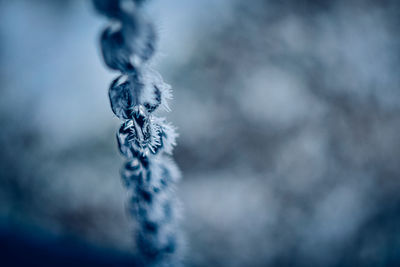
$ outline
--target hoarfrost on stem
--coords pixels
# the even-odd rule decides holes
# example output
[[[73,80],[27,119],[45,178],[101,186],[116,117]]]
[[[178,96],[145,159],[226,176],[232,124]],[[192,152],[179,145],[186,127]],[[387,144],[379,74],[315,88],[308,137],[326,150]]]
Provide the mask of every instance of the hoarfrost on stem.
[[[156,34],[153,24],[144,17],[141,11],[143,0],[93,0],[94,6],[99,13],[111,19],[111,25],[104,29],[100,41],[103,58],[105,63],[108,67],[121,73],[111,84],[109,90],[109,97],[112,110],[117,117],[123,121],[117,135],[119,151],[125,156],[126,161],[121,170],[121,176],[129,196],[127,208],[128,212],[135,222],[134,237],[140,262],[146,266],[181,266],[181,236],[178,228],[179,210],[179,202],[175,195],[175,185],[180,177],[180,172],[171,156],[177,134],[174,127],[164,119],[156,116],[152,113],[161,107],[169,111],[167,100],[172,98],[171,87],[163,81],[162,76],[148,66],[148,61],[155,52]]]

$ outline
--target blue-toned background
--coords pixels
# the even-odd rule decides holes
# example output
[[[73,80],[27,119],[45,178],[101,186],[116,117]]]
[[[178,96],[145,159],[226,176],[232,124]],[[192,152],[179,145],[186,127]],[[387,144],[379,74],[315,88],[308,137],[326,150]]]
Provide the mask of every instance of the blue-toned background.
[[[175,90],[170,113],[163,114],[178,127],[180,135],[174,156],[184,173],[178,192],[184,206],[183,226],[187,239],[186,266],[400,266],[400,1],[329,1],[151,0],[146,11],[156,24],[159,35],[158,52],[152,64]],[[117,74],[106,69],[100,57],[98,37],[107,20],[95,14],[90,1],[0,0],[0,265],[40,262],[55,266],[62,260],[67,266],[111,264],[122,266],[131,262],[130,223],[124,210],[125,194],[119,175],[123,159],[118,153],[115,136],[119,121],[110,110],[107,94],[108,85]]]

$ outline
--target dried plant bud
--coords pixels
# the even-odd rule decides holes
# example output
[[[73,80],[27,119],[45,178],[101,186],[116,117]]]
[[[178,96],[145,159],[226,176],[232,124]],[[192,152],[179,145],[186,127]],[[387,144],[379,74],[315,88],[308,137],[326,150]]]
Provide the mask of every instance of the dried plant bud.
[[[138,103],[137,97],[134,93],[133,87],[135,84],[130,83],[127,76],[121,75],[113,81],[109,89],[109,97],[112,110],[117,117],[121,119],[129,119],[133,116],[134,108],[135,103]]]
[[[145,62],[149,60],[154,53],[155,49],[156,37],[155,31],[153,25],[142,18],[132,17],[122,12],[122,20],[114,25],[107,27],[103,32],[101,36],[101,47],[104,60],[107,66],[112,69],[121,71],[123,73],[129,73],[133,72]]]
[[[117,18],[119,17],[121,12],[120,5],[120,1],[116,0],[93,0],[93,4],[96,10],[101,14],[106,16],[110,18]]]

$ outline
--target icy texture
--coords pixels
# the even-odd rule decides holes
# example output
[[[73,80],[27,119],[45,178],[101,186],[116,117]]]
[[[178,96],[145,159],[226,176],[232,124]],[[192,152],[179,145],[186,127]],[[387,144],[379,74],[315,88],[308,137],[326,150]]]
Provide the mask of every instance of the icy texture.
[[[122,75],[116,78],[112,83],[109,90],[109,97],[111,106],[114,113],[119,119],[128,119],[132,118],[134,111],[133,112],[134,107],[142,103],[147,112],[151,113],[161,106],[167,111],[169,111],[167,100],[172,98],[171,87],[163,81],[160,75],[155,71],[148,68],[140,72],[135,72],[129,75]]]
[[[138,5],[127,6],[128,1],[101,1],[95,0],[94,4],[97,10],[102,14],[117,21],[114,25],[107,27],[101,36],[101,45],[104,61],[109,68],[119,70],[122,74],[113,81],[109,89],[109,97],[112,110],[123,122],[117,134],[118,147],[120,151],[127,159],[121,171],[122,180],[129,193],[129,198],[127,208],[128,212],[135,222],[134,237],[138,251],[138,256],[144,266],[180,266],[181,237],[178,230],[179,203],[175,196],[174,187],[180,176],[179,170],[170,156],[175,145],[177,135],[174,127],[163,118],[157,117],[151,114],[160,107],[169,110],[167,100],[172,98],[171,87],[163,81],[162,76],[147,66],[146,62],[153,55],[156,37],[153,26],[140,15],[139,4],[144,1],[131,1]]]

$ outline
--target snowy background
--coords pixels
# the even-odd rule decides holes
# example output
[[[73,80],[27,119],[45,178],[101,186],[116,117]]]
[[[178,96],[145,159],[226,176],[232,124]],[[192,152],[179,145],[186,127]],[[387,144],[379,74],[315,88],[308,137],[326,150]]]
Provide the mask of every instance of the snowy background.
[[[185,208],[183,226],[188,242],[186,266],[400,266],[400,1],[326,1],[152,0],[145,9],[155,22],[159,33],[158,52],[152,63],[174,90],[171,113],[163,114],[178,127],[180,135],[174,156],[184,174],[178,192]],[[94,13],[90,1],[0,0],[0,228],[5,236],[21,233],[28,239],[41,239],[42,232],[56,239],[73,238],[91,246],[126,254],[131,250],[129,222],[124,209],[125,193],[118,173],[123,161],[117,150],[115,135],[120,121],[111,112],[107,95],[108,86],[117,74],[106,69],[100,56],[98,37],[107,20]]]

